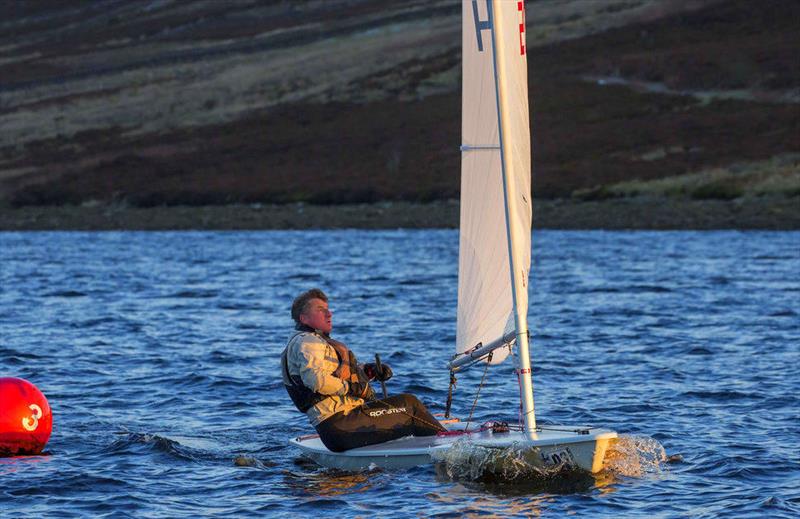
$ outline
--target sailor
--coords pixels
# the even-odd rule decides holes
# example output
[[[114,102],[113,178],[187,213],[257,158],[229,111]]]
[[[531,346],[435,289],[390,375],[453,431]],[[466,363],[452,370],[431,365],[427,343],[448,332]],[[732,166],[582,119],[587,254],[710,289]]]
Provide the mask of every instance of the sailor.
[[[328,298],[321,290],[315,288],[300,294],[293,302],[291,313],[297,327],[283,352],[281,360],[284,385],[296,407],[307,416],[327,448],[334,452],[380,443],[410,435],[431,436],[445,430],[418,399],[410,394],[401,394],[381,399],[377,399],[368,381],[373,380],[385,381],[392,377],[392,369],[384,363],[381,370],[373,363],[359,364],[354,354],[342,343],[331,338],[332,314],[328,306]]]

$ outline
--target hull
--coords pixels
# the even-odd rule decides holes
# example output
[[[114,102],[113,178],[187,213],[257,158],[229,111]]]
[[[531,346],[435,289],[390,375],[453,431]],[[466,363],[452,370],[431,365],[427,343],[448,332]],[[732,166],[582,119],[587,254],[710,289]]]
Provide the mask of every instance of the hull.
[[[457,463],[469,463],[477,450],[492,453],[512,450],[517,458],[532,466],[544,469],[555,468],[577,469],[592,473],[602,471],[604,458],[610,440],[617,437],[616,433],[607,429],[591,428],[580,429],[556,426],[552,429],[538,430],[535,439],[530,439],[522,432],[494,433],[490,431],[452,436],[408,437],[337,453],[328,450],[316,434],[291,439],[290,443],[300,449],[304,456],[325,467],[351,471],[369,470],[374,468],[389,469],[403,469],[427,464],[444,459]],[[492,461],[484,466],[487,472],[504,473],[504,456],[492,456]]]

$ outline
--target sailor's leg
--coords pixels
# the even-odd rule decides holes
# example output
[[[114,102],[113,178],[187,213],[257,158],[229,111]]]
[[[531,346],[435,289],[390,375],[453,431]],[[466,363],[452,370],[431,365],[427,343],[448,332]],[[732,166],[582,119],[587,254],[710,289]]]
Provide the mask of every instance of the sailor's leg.
[[[403,414],[411,419],[408,423],[413,429],[412,435],[421,436],[429,436],[446,430],[417,397],[411,394],[398,394],[385,399],[373,401],[366,404],[362,407],[379,409],[383,408],[390,409],[401,409]]]
[[[410,435],[429,436],[445,430],[416,397],[408,394],[399,394],[380,401],[373,401],[351,411],[347,415],[337,414],[318,424],[316,428],[323,442],[330,451],[339,452],[350,449],[384,442]]]

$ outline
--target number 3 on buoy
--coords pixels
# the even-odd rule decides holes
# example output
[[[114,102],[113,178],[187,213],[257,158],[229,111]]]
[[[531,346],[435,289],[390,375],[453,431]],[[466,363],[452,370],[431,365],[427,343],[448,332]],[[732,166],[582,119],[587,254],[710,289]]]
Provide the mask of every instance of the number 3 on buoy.
[[[38,427],[38,421],[43,415],[41,408],[37,404],[32,404],[28,407],[34,412],[31,416],[32,420],[30,418],[26,417],[22,419],[22,425],[25,430],[30,431],[35,431]]]
[[[7,456],[31,456],[41,454],[51,435],[53,418],[50,406],[46,398],[36,386],[23,379],[11,377],[0,377],[0,459]],[[0,510],[0,516],[4,515]]]

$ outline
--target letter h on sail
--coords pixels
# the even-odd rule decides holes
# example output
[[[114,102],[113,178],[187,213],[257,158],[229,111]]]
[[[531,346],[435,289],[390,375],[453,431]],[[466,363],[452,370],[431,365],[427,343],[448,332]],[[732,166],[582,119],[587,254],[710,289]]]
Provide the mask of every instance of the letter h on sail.
[[[492,30],[492,9],[490,0],[486,0],[487,16],[487,20],[480,20],[478,9],[478,4],[477,0],[472,0],[472,7],[474,19],[477,42],[479,52],[483,52],[483,44],[481,35],[481,31],[486,30]]]

